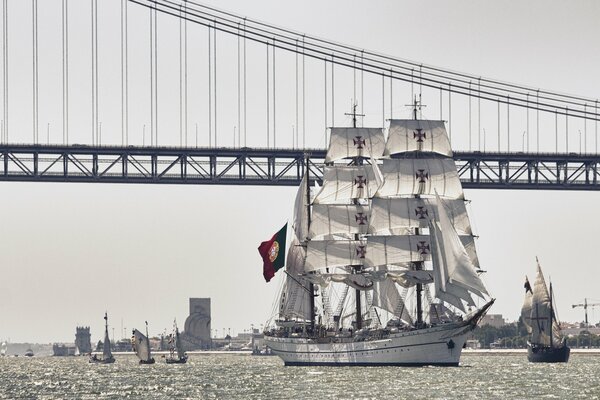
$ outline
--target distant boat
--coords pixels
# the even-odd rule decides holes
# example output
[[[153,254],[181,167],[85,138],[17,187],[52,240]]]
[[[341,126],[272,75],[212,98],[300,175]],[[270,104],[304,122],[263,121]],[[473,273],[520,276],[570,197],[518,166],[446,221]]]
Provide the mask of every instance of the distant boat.
[[[7,344],[6,342],[2,342],[0,346],[0,356],[6,356],[7,348]]]
[[[115,361],[111,351],[111,346],[110,339],[108,333],[108,329],[107,314],[106,312],[104,317],[105,321],[105,332],[103,344],[103,353],[102,358],[98,358],[96,354],[91,356],[89,362],[92,363],[98,363],[105,364],[114,363]]]
[[[543,362],[547,363],[568,362],[570,350],[566,343],[566,338],[561,335],[560,325],[557,320],[553,304],[552,284],[551,282],[549,292],[539,262],[536,256],[537,268],[537,275],[532,289],[527,278],[525,284],[525,298],[521,313],[522,320],[530,334],[530,339],[527,344],[528,354],[528,360],[531,362]]]
[[[135,328],[133,331],[132,342],[132,346],[134,351],[140,360],[139,363],[142,364],[154,364],[155,362],[154,358],[151,357],[151,353],[150,344],[148,337],[148,325],[146,320],[146,335],[145,335]]]
[[[188,357],[185,353],[181,341],[180,334],[175,320],[173,333],[169,336],[169,355],[166,359],[166,364],[183,364],[187,362]]]
[[[33,350],[29,348],[24,354],[24,356],[29,357],[33,357],[34,355]]]

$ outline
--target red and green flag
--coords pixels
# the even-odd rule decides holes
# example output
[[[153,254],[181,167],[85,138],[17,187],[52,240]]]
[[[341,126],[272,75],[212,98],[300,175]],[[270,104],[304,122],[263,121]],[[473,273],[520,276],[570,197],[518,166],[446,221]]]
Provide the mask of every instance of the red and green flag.
[[[287,235],[287,222],[270,240],[262,242],[258,248],[258,250],[263,260],[263,276],[268,283],[275,274],[275,272],[284,267],[285,263],[286,233]]]

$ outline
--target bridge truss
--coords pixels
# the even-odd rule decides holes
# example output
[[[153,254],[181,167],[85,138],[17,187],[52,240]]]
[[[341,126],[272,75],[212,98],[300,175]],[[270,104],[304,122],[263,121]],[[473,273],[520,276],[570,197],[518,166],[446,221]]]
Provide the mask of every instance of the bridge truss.
[[[311,176],[321,180],[325,149],[315,149],[205,148],[109,146],[0,145],[0,180],[22,182],[64,182],[174,184],[297,186],[308,166]],[[600,190],[600,155],[575,154],[454,152],[454,156],[463,187],[477,189]]]

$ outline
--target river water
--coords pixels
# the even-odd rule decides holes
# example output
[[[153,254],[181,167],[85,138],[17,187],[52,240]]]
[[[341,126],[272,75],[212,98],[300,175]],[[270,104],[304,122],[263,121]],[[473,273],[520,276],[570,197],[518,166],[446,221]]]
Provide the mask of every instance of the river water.
[[[463,355],[460,367],[284,367],[278,357],[259,357],[231,354],[193,354],[186,365],[166,365],[161,358],[153,365],[137,365],[137,359],[131,356],[116,356],[117,362],[111,365],[88,364],[86,357],[48,358],[0,358],[0,399],[114,399],[125,398],[158,399],[172,398],[187,399],[429,399],[600,399],[600,355],[572,354],[568,364],[532,364],[527,362],[526,355]]]

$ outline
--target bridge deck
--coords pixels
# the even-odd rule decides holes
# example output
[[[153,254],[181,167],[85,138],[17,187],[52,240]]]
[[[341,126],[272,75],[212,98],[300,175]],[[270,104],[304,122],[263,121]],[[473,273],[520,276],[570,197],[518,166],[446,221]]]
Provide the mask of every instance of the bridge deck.
[[[325,150],[319,149],[205,148],[95,146],[79,145],[63,146],[21,145],[0,145],[0,181],[42,182],[140,183],[163,184],[192,184],[297,186],[305,172],[307,156],[311,174],[317,179],[321,178]],[[454,157],[456,161],[460,178],[465,188],[487,189],[600,190],[599,177],[600,154],[505,153],[455,152]]]

